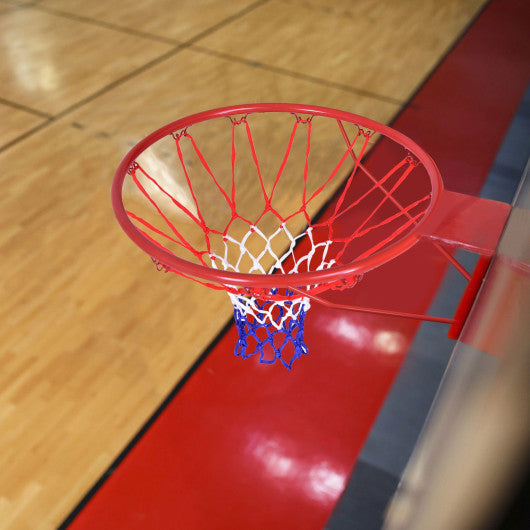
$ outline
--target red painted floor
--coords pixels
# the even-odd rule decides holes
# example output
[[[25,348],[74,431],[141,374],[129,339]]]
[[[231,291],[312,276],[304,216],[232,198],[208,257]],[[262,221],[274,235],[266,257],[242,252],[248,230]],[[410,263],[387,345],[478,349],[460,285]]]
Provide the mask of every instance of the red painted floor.
[[[397,318],[336,311],[313,304],[306,321],[306,339],[311,353],[295,362],[292,373],[278,364],[268,366],[232,355],[237,333],[233,326],[223,337],[159,417],[71,524],[72,529],[137,529],[166,528],[199,529],[322,529],[342,492],[364,442],[414,337],[417,323]],[[528,3],[511,0],[493,0],[393,124],[433,155],[449,189],[477,194],[529,80],[530,51],[527,40]],[[423,242],[385,268],[366,275],[362,290],[335,292],[330,296],[336,301],[420,312],[427,310],[446,267],[444,259]]]

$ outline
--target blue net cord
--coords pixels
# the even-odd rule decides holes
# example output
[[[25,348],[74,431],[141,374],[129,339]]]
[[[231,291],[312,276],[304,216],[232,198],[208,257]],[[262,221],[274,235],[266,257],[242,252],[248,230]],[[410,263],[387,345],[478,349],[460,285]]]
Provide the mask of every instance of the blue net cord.
[[[293,362],[303,355],[307,355],[308,349],[304,341],[304,325],[306,313],[309,308],[309,302],[305,299],[292,300],[279,303],[275,301],[265,301],[261,302],[240,296],[234,296],[234,316],[239,335],[234,354],[245,359],[255,355],[259,355],[259,362],[263,364],[272,364],[279,360],[287,369],[291,370]],[[247,311],[241,309],[247,307]]]

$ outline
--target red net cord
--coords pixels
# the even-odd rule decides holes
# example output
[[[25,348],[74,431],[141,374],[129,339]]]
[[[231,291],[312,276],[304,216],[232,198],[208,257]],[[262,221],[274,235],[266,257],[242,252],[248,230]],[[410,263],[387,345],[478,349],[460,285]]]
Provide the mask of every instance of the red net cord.
[[[132,165],[129,172],[136,187],[161,218],[165,229],[156,226],[140,215],[128,210],[129,217],[137,223],[142,234],[161,248],[172,251],[157,238],[176,245],[191,255],[203,266],[217,268],[214,261],[239,272],[246,272],[224,262],[219,250],[212,247],[211,235],[221,236],[223,240],[233,242],[229,230],[236,219],[247,223],[249,232],[258,231],[256,227],[266,214],[271,213],[277,218],[279,228],[285,230],[286,222],[302,214],[308,227],[303,237],[311,240],[311,252],[321,245],[320,251],[325,258],[333,245],[333,258],[328,262],[317,263],[314,270],[326,268],[339,263],[352,242],[382,228],[388,228],[383,237],[362,249],[352,260],[358,260],[371,256],[390,244],[413,227],[424,215],[430,203],[430,192],[403,206],[394,196],[418,164],[408,152],[380,178],[375,177],[361,162],[367,151],[373,132],[357,126],[353,140],[350,140],[342,122],[337,121],[347,147],[329,174],[313,192],[309,193],[308,188],[313,120],[312,116],[305,118],[295,115],[284,155],[269,190],[263,176],[250,123],[246,116],[230,118],[232,130],[230,151],[231,173],[230,190],[225,190],[191,132],[187,129],[173,134],[180,167],[194,207],[194,212],[174,196],[145,168],[137,162]],[[246,140],[256,172],[259,189],[264,201],[264,207],[251,219],[240,214],[236,201],[236,169],[238,158],[236,127],[244,127]],[[201,210],[201,201],[195,190],[194,183],[180,143],[184,141],[189,142],[202,167],[218,191],[230,214],[226,225],[221,229],[216,229],[208,225]],[[295,137],[305,133],[305,150],[303,164],[303,178],[298,206],[288,213],[279,212],[273,205],[273,199],[292,153]],[[313,224],[307,208],[327,187],[341,179],[341,173],[350,157],[354,164],[338,197],[331,215],[326,219]],[[188,220],[201,229],[203,236],[203,245],[197,246],[191,244],[181,229],[175,225],[154,196],[141,181],[143,179],[150,183]],[[339,236],[334,233],[334,222],[340,217],[347,214],[370,197],[372,207],[348,236]],[[371,180],[371,185],[352,200],[349,195],[360,172]],[[299,242],[299,235],[291,236],[289,257],[295,256],[292,247]],[[319,239],[311,235],[309,229],[326,231],[326,236]],[[272,234],[263,234],[266,252],[272,254],[268,238]],[[373,205],[373,193],[381,193],[382,197]],[[238,286],[217,286],[234,292]],[[277,263],[281,263],[285,256],[273,256]],[[396,207],[392,213],[386,209],[389,203]],[[241,247],[243,253],[247,251],[241,241],[236,241]],[[303,257],[304,264],[310,265],[310,260]],[[180,271],[165,267],[173,272],[184,275]],[[297,273],[300,260],[292,270]],[[206,284],[202,279],[191,278],[201,283]],[[322,286],[315,286],[311,288],[321,290]]]

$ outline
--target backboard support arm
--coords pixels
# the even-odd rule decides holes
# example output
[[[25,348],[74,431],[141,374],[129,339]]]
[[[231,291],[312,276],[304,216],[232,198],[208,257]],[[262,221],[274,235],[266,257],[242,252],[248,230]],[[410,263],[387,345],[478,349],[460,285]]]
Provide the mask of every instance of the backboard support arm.
[[[294,291],[328,307],[339,309],[449,324],[448,337],[455,340],[459,337],[492,259],[511,209],[509,204],[450,191],[442,190],[440,204],[436,211],[421,228],[420,237],[430,239],[437,248],[448,247],[455,250],[459,248],[478,254],[479,258],[471,275],[467,276],[468,282],[457,307],[453,318],[409,313],[384,309],[361,307],[335,303],[293,287]],[[448,260],[454,265],[455,260]],[[444,254],[451,255],[447,250]]]

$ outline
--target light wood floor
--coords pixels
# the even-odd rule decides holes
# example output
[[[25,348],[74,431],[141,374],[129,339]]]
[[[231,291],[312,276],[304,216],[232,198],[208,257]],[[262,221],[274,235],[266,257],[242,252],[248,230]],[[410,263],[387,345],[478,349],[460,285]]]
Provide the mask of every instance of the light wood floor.
[[[341,108],[387,123],[402,107],[482,6],[485,0],[370,1],[366,0],[248,0],[183,2],[166,0],[108,2],[104,0],[0,0],[0,246],[1,250],[0,343],[0,528],[53,529],[63,520],[230,318],[231,307],[225,295],[173,276],[157,274],[148,258],[120,231],[110,208],[109,189],[114,169],[131,144],[167,122],[206,108],[255,101],[293,101]]]

